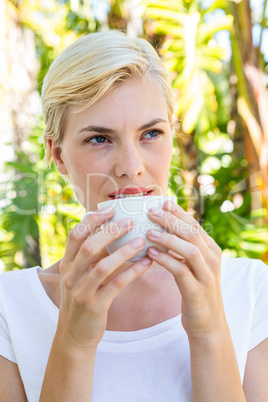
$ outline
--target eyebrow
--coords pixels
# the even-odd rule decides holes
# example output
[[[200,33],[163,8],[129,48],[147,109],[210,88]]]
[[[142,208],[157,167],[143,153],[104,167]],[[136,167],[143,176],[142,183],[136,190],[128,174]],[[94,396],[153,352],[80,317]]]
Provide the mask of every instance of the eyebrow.
[[[105,134],[112,134],[116,132],[115,130],[111,129],[106,127],[93,125],[89,125],[89,126],[83,128],[79,130],[77,134],[79,134],[83,132],[95,132]],[[154,119],[138,128],[138,131],[141,131],[151,127],[160,122],[168,123],[168,121],[164,119],[158,118],[156,119]]]

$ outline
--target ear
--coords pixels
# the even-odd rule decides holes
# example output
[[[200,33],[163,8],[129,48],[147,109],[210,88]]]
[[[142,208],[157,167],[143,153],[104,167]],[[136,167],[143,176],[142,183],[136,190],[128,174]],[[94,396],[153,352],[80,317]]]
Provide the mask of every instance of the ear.
[[[67,170],[61,156],[62,149],[61,148],[55,141],[51,139],[47,139],[47,143],[49,147],[51,155],[57,167],[60,174],[68,174]]]

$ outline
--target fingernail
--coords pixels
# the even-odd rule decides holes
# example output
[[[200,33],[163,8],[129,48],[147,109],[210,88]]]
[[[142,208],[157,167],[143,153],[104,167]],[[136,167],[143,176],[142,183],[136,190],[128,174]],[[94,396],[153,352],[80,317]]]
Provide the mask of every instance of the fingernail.
[[[150,264],[152,261],[150,258],[146,257],[145,257],[141,259],[141,263],[145,266]]]
[[[150,236],[152,237],[159,238],[161,236],[161,232],[160,231],[155,229],[152,229],[148,231]]]
[[[156,248],[151,248],[151,246],[148,250],[148,252],[152,255],[157,256],[159,254],[158,250],[154,249]]]
[[[144,240],[141,238],[136,238],[131,241],[131,245],[135,248],[138,248],[142,246],[143,244],[144,246]]]
[[[111,207],[104,207],[99,210],[98,211],[99,213],[104,214],[108,214],[114,209]]]
[[[164,214],[164,210],[163,212],[162,208],[156,207],[154,207],[150,209],[151,212],[155,215],[156,215],[160,216]]]

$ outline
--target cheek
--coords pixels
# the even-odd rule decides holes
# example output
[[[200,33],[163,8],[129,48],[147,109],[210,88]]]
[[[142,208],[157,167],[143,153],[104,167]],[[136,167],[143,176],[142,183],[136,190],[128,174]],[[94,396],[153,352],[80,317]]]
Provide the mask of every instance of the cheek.
[[[170,168],[172,157],[173,152],[173,148],[172,144],[167,144],[167,146],[162,148],[161,153],[161,154],[159,157],[159,159],[158,165],[162,173],[158,173],[164,175],[165,179],[168,179],[169,177]],[[161,160],[161,163],[159,163],[160,162]]]
[[[157,178],[157,181],[164,183],[168,181],[170,169],[172,154],[172,148],[170,148],[167,143],[166,146],[161,146],[157,151],[150,155],[150,161],[148,165],[147,165],[149,170],[150,170],[151,175],[155,178]]]
[[[81,150],[78,151],[80,152],[73,152],[68,159],[68,164],[71,171],[82,180],[84,179],[84,175],[88,174],[86,173],[91,173],[100,172],[104,170],[106,165],[103,161],[102,158],[98,157],[92,153],[90,155],[87,153],[81,152]]]
[[[159,162],[161,161],[162,162],[157,165],[161,165],[169,168],[169,166],[171,162],[173,150],[173,146],[172,143],[168,142],[165,142],[167,143],[161,145],[158,150],[157,154],[157,158]]]

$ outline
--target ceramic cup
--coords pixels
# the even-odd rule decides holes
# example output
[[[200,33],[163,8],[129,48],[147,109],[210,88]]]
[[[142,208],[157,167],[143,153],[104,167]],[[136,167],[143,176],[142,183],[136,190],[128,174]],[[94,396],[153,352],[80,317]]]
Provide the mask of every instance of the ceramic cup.
[[[165,252],[169,251],[164,247],[160,246],[153,242],[148,240],[146,234],[149,229],[157,229],[163,231],[165,229],[149,219],[148,212],[150,208],[154,207],[161,208],[166,200],[173,200],[176,204],[176,198],[172,196],[141,196],[137,197],[129,197],[116,199],[102,202],[98,204],[98,209],[110,206],[114,209],[114,214],[111,220],[102,225],[103,229],[111,221],[116,221],[123,218],[130,218],[134,224],[132,229],[122,237],[118,238],[105,248],[109,254],[110,254],[136,237],[142,237],[145,241],[145,245],[144,249],[128,261],[126,262],[134,262],[147,255],[147,251],[148,247],[153,246]]]

